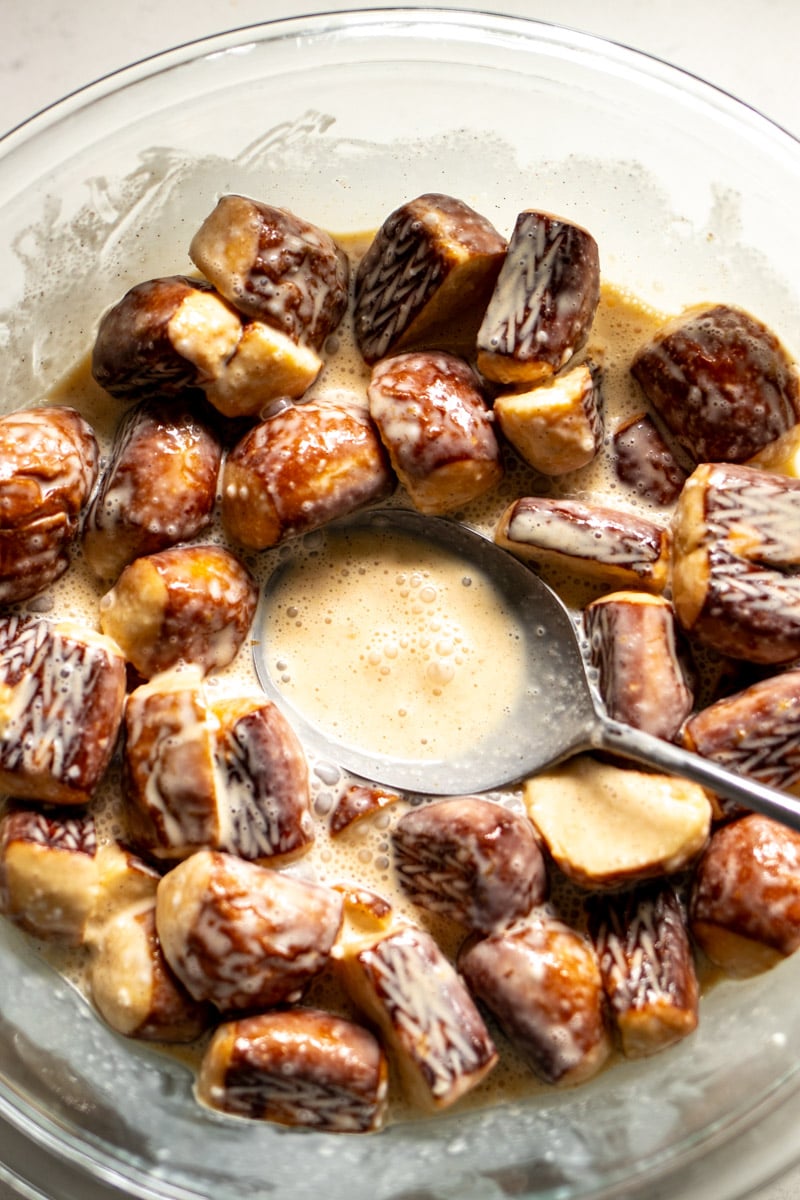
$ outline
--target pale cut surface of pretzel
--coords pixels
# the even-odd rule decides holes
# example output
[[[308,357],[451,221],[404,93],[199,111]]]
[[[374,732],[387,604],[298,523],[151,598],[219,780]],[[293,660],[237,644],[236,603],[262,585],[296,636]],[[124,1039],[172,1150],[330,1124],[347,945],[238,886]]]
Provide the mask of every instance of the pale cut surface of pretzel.
[[[104,922],[95,939],[89,973],[89,985],[92,1001],[104,1020],[119,1033],[135,1039],[168,1043],[186,1043],[196,1040],[210,1024],[211,1009],[192,999],[172,974],[164,959],[157,936],[155,922],[155,885],[151,902],[127,907]]]
[[[142,858],[131,849],[113,840],[104,840],[98,848],[98,890],[85,932],[85,943],[91,948],[95,945],[106,923],[123,911],[144,909],[153,904],[160,875],[153,865]]]
[[[189,252],[194,263],[230,303],[249,317],[272,326],[297,342],[319,349],[340,322],[347,304],[349,266],[347,257],[329,233],[286,209],[275,207],[239,194],[224,194],[193,237]]]
[[[217,370],[213,378],[203,383],[203,391],[210,404],[226,418],[257,418],[274,403],[286,398],[299,400],[316,380],[323,368],[323,360],[309,347],[298,343],[281,331],[261,322],[249,321],[244,324],[235,351]]]
[[[663,874],[671,874],[689,866],[705,848],[709,836],[712,812],[708,796],[699,785],[675,777],[643,772],[580,756],[565,764],[527,780],[524,795],[527,812],[559,867],[579,885],[592,889],[614,888]]]
[[[93,817],[89,814],[74,815],[46,814],[33,808],[15,805],[6,809],[0,821],[0,911],[10,920],[37,938],[76,946],[82,943],[100,888],[97,833]]]
[[[766,664],[789,663],[800,654],[800,480],[735,464],[703,464],[694,471],[685,484],[674,517],[672,576],[673,599],[679,622],[692,637],[730,657]]]
[[[796,424],[783,434],[766,445],[746,461],[745,465],[760,469],[773,471],[794,478],[800,477],[800,424]]]
[[[600,450],[603,436],[603,422],[600,392],[599,371],[586,363],[582,363],[525,392],[504,393],[494,398],[493,411],[503,434],[525,461],[542,474],[556,476],[577,470],[589,464]]]

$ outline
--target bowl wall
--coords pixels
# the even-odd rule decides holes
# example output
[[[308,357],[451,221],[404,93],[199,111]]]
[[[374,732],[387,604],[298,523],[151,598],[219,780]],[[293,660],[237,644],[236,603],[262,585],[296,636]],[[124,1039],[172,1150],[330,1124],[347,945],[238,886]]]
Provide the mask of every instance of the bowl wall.
[[[187,271],[190,235],[224,191],[241,191],[289,208],[335,232],[374,228],[399,203],[425,191],[446,191],[471,203],[506,232],[524,207],[547,208],[586,225],[598,239],[604,275],[666,311],[707,299],[742,304],[772,326],[793,350],[800,340],[800,246],[795,235],[800,158],[799,144],[756,114],[689,76],[623,49],[539,23],[451,11],[386,10],[272,23],[170,53],[93,86],[44,113],[0,143],[0,393],[4,409],[35,402],[89,349],[100,313],[144,277]],[[508,1195],[552,1200],[620,1193],[624,1182],[641,1184],[707,1151],[795,1092],[800,1053],[799,960],[745,984],[722,984],[705,998],[698,1034],[665,1056],[616,1068],[575,1092],[554,1092],[500,1108],[393,1127],[379,1136],[352,1140],[220,1120],[195,1106],[187,1068],[111,1034],[13,929],[0,925],[0,1103],[5,1114],[48,1148],[143,1196],[213,1195],[218,1200],[263,1196],[365,1200],[487,1200]]]

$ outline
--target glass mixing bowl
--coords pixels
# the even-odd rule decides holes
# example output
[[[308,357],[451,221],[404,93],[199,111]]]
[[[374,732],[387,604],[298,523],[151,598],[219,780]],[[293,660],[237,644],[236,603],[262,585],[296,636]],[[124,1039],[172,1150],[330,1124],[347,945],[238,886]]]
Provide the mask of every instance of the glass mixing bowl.
[[[690,76],[620,47],[541,23],[454,11],[393,9],[324,15],[266,24],[175,50],[88,87],[11,133],[0,146],[0,395],[5,408],[35,401],[90,347],[98,315],[129,286],[149,276],[187,270],[189,237],[223,191],[241,191],[289,208],[335,232],[373,228],[400,202],[426,191],[444,191],[465,199],[506,232],[524,206],[548,209],[586,225],[599,240],[604,275],[665,310],[712,298],[744,305],[769,324],[796,353],[800,327],[799,144],[757,114]],[[791,1160],[780,1117],[797,1109],[800,1056],[800,958],[746,983],[721,983],[704,998],[698,1033],[664,1056],[617,1067],[575,1091],[554,1091],[501,1107],[405,1124],[359,1140],[226,1120],[197,1108],[187,1067],[111,1033],[5,922],[0,929],[0,1111],[50,1153],[138,1196],[379,1200],[488,1200],[508,1196],[554,1200],[655,1190],[680,1168],[708,1200],[762,1179]],[[749,1145],[748,1166],[736,1175],[704,1164],[731,1160]]]

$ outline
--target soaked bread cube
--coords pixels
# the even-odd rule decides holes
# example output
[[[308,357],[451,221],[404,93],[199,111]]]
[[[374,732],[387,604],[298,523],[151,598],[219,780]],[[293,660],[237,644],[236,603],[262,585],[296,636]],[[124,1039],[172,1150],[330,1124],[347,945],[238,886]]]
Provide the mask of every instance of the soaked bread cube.
[[[672,584],[675,609],[682,627],[696,640],[724,655],[753,662],[769,664],[789,663],[800,655],[800,481],[742,465],[705,463],[695,469],[684,487],[674,517]]]
[[[492,1070],[498,1055],[483,1021],[461,977],[428,932],[410,925],[399,927],[379,936],[341,940],[334,951],[336,966],[353,1001],[377,1025],[397,1059],[409,1095],[429,1111],[444,1109],[474,1088]]]
[[[692,711],[694,696],[687,655],[681,641],[671,603],[663,597],[644,592],[620,591],[599,598],[586,607],[584,623],[589,642],[590,661],[598,673],[598,687],[610,717],[668,740],[673,740]]]
[[[192,238],[189,252],[193,262],[226,300],[244,314],[283,333],[293,341],[318,350],[341,320],[347,303],[349,271],[348,258],[330,234],[293,213],[241,195],[231,194],[223,196]]]
[[[650,402],[693,462],[742,462],[785,433],[800,420],[800,386],[797,370],[775,335],[763,323],[741,309],[722,304],[689,309],[672,321],[638,352],[630,369]]]
[[[800,833],[759,814],[748,814],[717,829],[695,872],[690,905],[690,923],[693,936],[709,958],[732,976],[745,976],[767,969],[800,947]]]
[[[699,988],[686,916],[677,894],[668,882],[659,882],[626,892],[597,898],[590,908],[590,928],[597,951],[604,989],[623,1053],[631,1059],[656,1053],[693,1032],[699,1021]]]
[[[589,941],[545,910],[535,910],[527,918],[465,947],[459,956],[458,966],[472,992],[487,1006],[522,1057],[539,1077],[548,1083],[566,1086],[582,1082],[596,1073],[608,1057],[610,1042],[604,1021],[604,999],[597,957]]]
[[[499,482],[503,472],[498,445],[477,376],[464,360],[444,352],[419,352],[398,355],[384,359],[374,367],[368,389],[370,412],[398,477],[418,511],[429,514],[442,514],[455,510],[484,494]]]
[[[675,777],[622,768],[581,755],[566,764],[547,771],[526,781],[524,796],[527,812],[556,863],[568,877],[587,889],[613,888],[681,870],[693,863],[706,846],[710,833],[712,810],[706,792],[698,785]]]
[[[611,586],[646,589],[655,592],[663,592],[668,580],[671,538],[669,530],[645,518],[626,512],[566,499],[534,496],[521,498],[511,503],[500,518],[495,533],[495,542],[521,559],[543,566],[563,567],[582,578],[599,581]]]
[[[583,363],[524,393],[503,394],[495,398],[493,410],[503,434],[527,463],[544,475],[556,476],[580,469],[594,459],[602,444],[603,424],[600,402],[599,372],[587,363]]]
[[[0,791],[53,804],[86,804],[98,786],[113,754],[121,724],[126,684],[125,660],[119,647],[109,638],[83,627],[43,620],[8,617],[0,618]]]
[[[99,468],[99,447],[93,430],[81,415],[70,407],[52,405],[17,411],[0,417],[0,603],[12,603],[35,597],[69,569],[70,550],[78,532],[80,516],[91,495]]]
[[[313,1008],[297,1008],[247,1017],[220,1024],[204,1054],[197,1085],[198,1098],[211,1108],[243,1117],[330,1132],[364,1133],[379,1129],[384,1122],[388,1090],[388,1067],[384,1050],[372,1033],[357,1023]]]
[[[85,519],[82,538],[84,556],[94,572],[103,579],[114,579],[131,560],[193,538],[211,521],[216,495],[217,476],[222,458],[222,445],[208,423],[189,406],[178,402],[168,405],[148,400],[130,410],[117,429],[109,462]]]
[[[358,347],[365,361],[371,364],[390,354],[419,349],[442,349],[467,356],[474,351],[476,334],[503,261],[507,242],[488,221],[459,199],[432,192],[402,205],[386,219],[359,265],[355,280],[354,329]]]
[[[600,296],[600,272],[598,247],[592,235],[582,227],[546,212],[527,210],[518,215],[504,262],[477,337],[477,368],[487,379],[521,388],[543,382],[567,365],[588,339]]]

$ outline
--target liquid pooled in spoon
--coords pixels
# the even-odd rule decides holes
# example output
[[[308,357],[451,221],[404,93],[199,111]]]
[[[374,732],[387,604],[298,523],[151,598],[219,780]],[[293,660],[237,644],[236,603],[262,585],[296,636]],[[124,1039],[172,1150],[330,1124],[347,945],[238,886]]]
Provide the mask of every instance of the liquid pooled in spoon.
[[[328,737],[373,753],[412,760],[449,759],[471,751],[501,725],[526,685],[521,641],[525,635],[489,578],[478,568],[439,546],[403,533],[350,532],[326,534],[323,550],[292,559],[268,594],[260,631],[272,680],[284,697]]]

